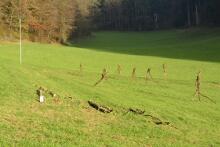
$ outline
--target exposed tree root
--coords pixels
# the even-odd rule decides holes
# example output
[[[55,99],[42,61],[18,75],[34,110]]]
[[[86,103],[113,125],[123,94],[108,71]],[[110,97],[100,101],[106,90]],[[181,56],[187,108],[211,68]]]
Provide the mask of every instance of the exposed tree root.
[[[160,119],[154,116],[147,114],[146,114],[143,116],[150,117],[152,121],[152,122],[156,124],[157,125],[170,125],[170,122],[164,121],[163,121]]]
[[[129,108],[129,111],[134,113],[137,114],[142,115],[146,112],[145,111],[138,109]]]
[[[212,85],[220,88],[220,83],[215,82],[211,82]]]
[[[205,98],[206,98],[213,103],[216,104],[216,101],[213,100],[209,97],[201,93],[199,93],[199,95]]]
[[[146,117],[150,117],[152,122],[157,125],[170,125],[170,122],[164,121],[163,121],[160,119],[154,116],[149,114],[145,114],[145,111],[143,110],[130,108],[129,109],[128,111],[138,115],[141,115]],[[176,128],[175,126],[174,128]]]
[[[110,113],[114,110],[108,107],[104,106],[103,106],[91,101],[88,101],[88,104],[93,108],[103,113]]]

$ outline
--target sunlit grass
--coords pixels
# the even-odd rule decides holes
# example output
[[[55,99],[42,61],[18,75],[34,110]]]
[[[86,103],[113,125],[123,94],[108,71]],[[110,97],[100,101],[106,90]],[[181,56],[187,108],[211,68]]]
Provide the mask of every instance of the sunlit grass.
[[[165,31],[153,33],[133,33],[103,32],[95,33],[93,37],[77,44],[79,48],[56,45],[50,45],[25,42],[23,50],[23,64],[19,66],[19,56],[18,43],[1,43],[0,49],[0,141],[3,146],[9,145],[28,146],[52,146],[56,145],[69,146],[171,146],[220,146],[220,124],[220,87],[212,82],[220,83],[220,49],[220,40],[215,31],[204,32],[201,36],[193,37],[193,32],[188,36],[185,32],[173,31]],[[151,119],[125,112],[129,107],[144,109],[148,113],[170,123],[178,129],[168,126],[158,126],[150,122]],[[202,93],[212,98],[218,104],[214,104],[205,98],[200,102],[193,97],[195,90],[194,84],[196,74],[200,69],[202,73]],[[39,104],[36,91],[39,86],[45,87],[60,95],[60,101],[56,102],[48,95],[44,104]],[[114,112],[110,114],[103,114],[92,109],[86,104],[88,99],[113,108]],[[107,69],[109,78],[96,87],[92,86],[100,78],[103,67]],[[145,81],[144,77],[149,66],[152,70],[153,81]],[[137,80],[131,80],[132,67],[137,67]],[[168,77],[164,80],[162,64],[167,63]],[[122,66],[122,75],[117,75],[117,64]],[[79,73],[80,62],[83,66],[83,73]]]

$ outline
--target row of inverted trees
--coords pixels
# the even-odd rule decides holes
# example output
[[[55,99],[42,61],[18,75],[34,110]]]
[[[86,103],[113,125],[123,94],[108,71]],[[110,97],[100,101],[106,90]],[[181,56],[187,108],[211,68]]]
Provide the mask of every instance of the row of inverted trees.
[[[92,9],[93,23],[96,24],[96,28],[119,30],[145,30],[162,28],[185,27],[195,26],[202,25],[220,25],[220,18],[219,20],[220,13],[219,8],[220,4],[220,0],[99,0]]]

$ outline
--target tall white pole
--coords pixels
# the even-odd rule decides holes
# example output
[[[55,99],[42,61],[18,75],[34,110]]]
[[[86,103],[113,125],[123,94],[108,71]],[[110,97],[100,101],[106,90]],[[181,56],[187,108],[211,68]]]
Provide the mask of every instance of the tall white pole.
[[[21,18],[19,18],[19,22],[20,30],[20,64],[22,64],[22,33],[21,22]]]

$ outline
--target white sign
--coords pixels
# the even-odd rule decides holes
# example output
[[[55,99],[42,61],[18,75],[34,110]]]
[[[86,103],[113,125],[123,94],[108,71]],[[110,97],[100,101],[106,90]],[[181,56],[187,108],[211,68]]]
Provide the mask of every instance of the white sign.
[[[43,103],[45,99],[45,97],[44,96],[40,96],[40,103]]]

